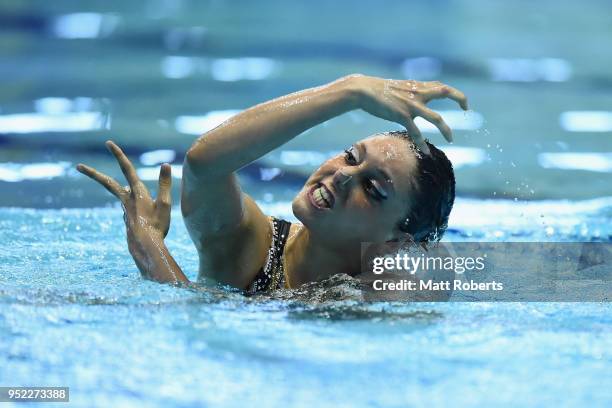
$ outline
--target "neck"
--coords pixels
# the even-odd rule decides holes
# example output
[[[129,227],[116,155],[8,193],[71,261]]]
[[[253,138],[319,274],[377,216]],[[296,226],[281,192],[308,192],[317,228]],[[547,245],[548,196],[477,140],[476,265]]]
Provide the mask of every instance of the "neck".
[[[356,243],[340,245],[313,238],[306,226],[295,224],[295,231],[290,233],[284,252],[285,266],[288,273],[289,287],[294,288],[308,282],[322,280],[339,273],[346,273],[352,275],[359,273],[360,269],[360,244]]]

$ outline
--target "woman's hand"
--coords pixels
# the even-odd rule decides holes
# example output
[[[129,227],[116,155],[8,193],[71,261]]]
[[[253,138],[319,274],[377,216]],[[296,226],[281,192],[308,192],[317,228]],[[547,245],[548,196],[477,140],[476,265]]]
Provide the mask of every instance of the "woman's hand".
[[[171,167],[167,164],[162,165],[160,171],[158,196],[154,201],[145,185],[138,177],[135,168],[120,148],[110,140],[105,144],[115,157],[128,182],[128,186],[122,186],[117,181],[93,168],[83,164],[77,165],[77,170],[101,184],[121,201],[124,212],[124,218],[126,225],[130,251],[135,244],[134,240],[138,240],[142,234],[152,235],[163,240],[167,234],[169,229],[171,213]]]
[[[190,283],[166,247],[164,241],[169,229],[171,210],[171,167],[167,164],[162,165],[160,171],[158,196],[154,201],[146,187],[138,177],[134,167],[119,147],[111,141],[107,141],[106,145],[116,158],[122,171],[128,182],[128,186],[122,186],[114,179],[84,164],[78,164],[77,170],[101,184],[121,201],[124,212],[124,219],[127,230],[127,237],[129,250],[143,277],[162,283]]]
[[[439,82],[422,82],[411,80],[397,80],[357,75],[347,77],[355,83],[360,94],[358,107],[375,116],[398,123],[405,126],[419,148],[429,154],[429,150],[418,128],[414,122],[414,118],[419,116],[435,125],[449,142],[452,142],[452,133],[450,127],[445,123],[440,114],[428,108],[425,104],[434,99],[448,98],[457,102],[464,111],[468,109],[467,99],[463,93],[454,88]]]

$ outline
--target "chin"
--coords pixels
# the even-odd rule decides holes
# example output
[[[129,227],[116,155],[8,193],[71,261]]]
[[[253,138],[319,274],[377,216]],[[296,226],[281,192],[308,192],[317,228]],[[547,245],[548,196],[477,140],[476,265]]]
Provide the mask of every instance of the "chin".
[[[301,190],[296,197],[292,200],[292,211],[294,215],[304,226],[308,226],[310,220],[312,216],[309,212],[309,207],[308,209],[309,204],[306,202],[307,198],[305,195],[304,190]]]
[[[292,202],[292,211],[295,217],[305,226],[311,228],[318,229],[326,216],[313,208],[308,195],[311,186],[307,184],[297,195]]]

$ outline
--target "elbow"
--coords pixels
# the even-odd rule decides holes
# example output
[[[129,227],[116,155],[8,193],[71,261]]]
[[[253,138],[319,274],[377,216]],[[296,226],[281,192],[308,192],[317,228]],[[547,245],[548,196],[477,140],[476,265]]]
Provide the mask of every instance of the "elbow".
[[[224,163],[224,158],[227,158],[227,150],[223,145],[223,141],[210,137],[210,132],[203,135],[194,142],[191,147],[187,150],[184,161],[184,168],[187,168],[191,173],[197,177],[216,175],[230,173],[235,170],[228,170],[227,163]]]
[[[200,138],[190,147],[186,153],[184,163],[184,167],[188,168],[191,172],[195,175],[205,174],[212,167],[211,162],[210,155],[207,154],[207,150]]]
[[[190,167],[192,167],[196,166],[198,162],[197,147],[195,143],[187,150],[185,157],[185,162],[184,164]]]

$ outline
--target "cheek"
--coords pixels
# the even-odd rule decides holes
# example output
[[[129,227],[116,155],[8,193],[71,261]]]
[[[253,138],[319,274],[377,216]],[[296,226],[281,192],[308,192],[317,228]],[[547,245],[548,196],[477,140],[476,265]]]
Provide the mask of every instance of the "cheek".
[[[386,231],[388,222],[385,208],[369,201],[364,193],[355,193],[349,200],[340,217],[342,224],[346,226],[350,226],[356,234],[362,235],[376,235],[381,229]]]
[[[355,186],[348,194],[346,200],[345,208],[347,212],[351,212],[358,216],[363,216],[370,213],[376,212],[377,208],[360,186]]]
[[[322,179],[328,176],[333,175],[338,167],[338,165],[334,165],[333,160],[329,160],[324,163],[312,173],[306,181],[304,187],[301,191],[307,190],[311,186]]]
[[[343,157],[336,156],[329,159],[320,165],[318,169],[314,171],[311,177],[315,176],[319,176],[323,175],[332,174],[339,168],[345,165]]]
[[[404,209],[403,205],[395,205],[395,203],[383,203],[371,202],[368,198],[365,192],[357,192],[348,203],[344,216],[345,222],[352,221],[359,224],[359,229],[374,234],[379,232],[382,234],[387,234],[395,228],[397,223],[404,215]]]

